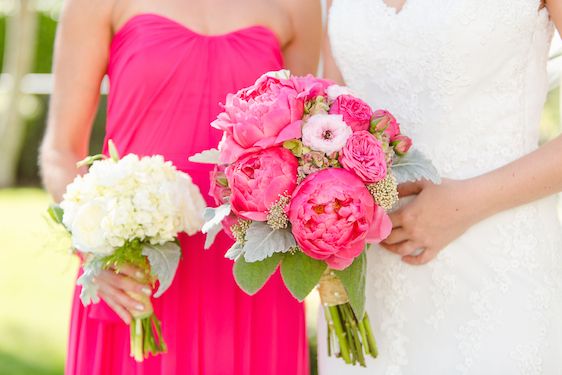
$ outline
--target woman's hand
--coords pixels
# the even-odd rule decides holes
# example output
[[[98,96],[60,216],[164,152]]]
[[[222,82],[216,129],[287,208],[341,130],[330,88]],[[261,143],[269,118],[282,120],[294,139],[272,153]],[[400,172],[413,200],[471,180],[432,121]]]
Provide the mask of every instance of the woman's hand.
[[[414,196],[413,200],[389,215],[393,224],[393,230],[389,237],[381,244],[384,248],[401,256],[403,261],[412,265],[419,265],[427,263],[436,257],[441,250],[461,235],[471,226],[479,220],[475,207],[474,200],[468,192],[467,181],[444,180],[439,186],[426,181],[404,184],[399,186],[400,197]]]
[[[146,275],[138,269],[131,266],[125,266],[120,268],[119,274],[114,270],[104,270],[96,277],[94,281],[99,287],[98,294],[114,311],[126,324],[130,324],[132,317],[150,311],[151,307],[149,298],[152,294],[152,290],[150,286],[142,282],[146,279]],[[144,297],[139,299],[132,297],[134,296]]]

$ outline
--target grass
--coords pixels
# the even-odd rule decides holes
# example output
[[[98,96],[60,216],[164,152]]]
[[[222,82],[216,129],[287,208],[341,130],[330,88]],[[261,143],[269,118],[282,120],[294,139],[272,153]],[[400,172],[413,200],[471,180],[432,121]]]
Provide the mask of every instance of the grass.
[[[71,297],[77,264],[74,258],[68,252],[68,241],[56,227],[51,226],[44,213],[49,201],[47,195],[39,189],[16,189],[12,190],[0,190],[0,360],[0,375],[45,375],[63,374],[66,342]]]

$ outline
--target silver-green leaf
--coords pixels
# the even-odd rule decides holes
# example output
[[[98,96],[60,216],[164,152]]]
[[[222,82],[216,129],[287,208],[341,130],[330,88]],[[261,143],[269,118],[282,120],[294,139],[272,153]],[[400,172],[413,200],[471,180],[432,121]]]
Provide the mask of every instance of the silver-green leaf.
[[[239,257],[243,254],[243,245],[242,245],[238,243],[234,243],[230,249],[225,253],[225,258],[232,260],[237,261]]]
[[[281,274],[285,284],[293,296],[299,301],[303,301],[306,297],[314,288],[318,283],[327,266],[325,262],[311,258],[303,253],[302,251],[296,251],[296,252],[288,254],[283,258],[281,265]]]
[[[283,256],[283,254],[276,253],[262,261],[249,263],[245,261],[244,257],[240,257],[233,267],[233,273],[236,281],[240,288],[248,294],[252,295],[259,291],[276,270]]]
[[[265,223],[261,222],[252,222],[247,231],[246,232],[246,242],[243,249],[244,253],[244,258],[248,263],[261,261],[271,256],[276,253],[284,253],[296,246],[296,242],[291,232],[287,229],[281,229],[275,230]]]
[[[412,149],[404,156],[399,158],[392,166],[392,173],[396,179],[398,184],[409,182],[413,182],[425,179],[437,184],[441,183],[441,179],[437,170],[433,164],[423,153],[418,150]]]
[[[153,297],[159,297],[168,289],[172,282],[178,267],[181,254],[181,248],[174,242],[170,242],[163,245],[147,245],[143,247],[142,255],[146,256],[150,264],[152,273],[159,281],[159,287]]]
[[[210,164],[220,164],[220,152],[216,149],[212,149],[206,150],[199,153],[195,154],[188,158],[188,160],[195,163]]]
[[[363,318],[365,310],[365,305],[366,267],[367,265],[365,252],[362,252],[349,267],[342,271],[334,271],[344,286],[347,292],[349,298],[349,302],[355,314],[359,321]]]
[[[209,249],[213,244],[218,233],[222,230],[222,226],[221,222],[231,213],[231,205],[227,203],[216,208],[211,208],[209,207],[205,208],[203,215],[205,222],[202,227],[202,233],[208,234],[207,235],[204,247],[205,249]]]
[[[94,302],[94,304],[99,302],[98,289],[98,285],[94,283],[94,278],[99,275],[103,268],[103,262],[97,259],[86,262],[83,266],[83,271],[82,275],[78,278],[76,284],[81,286],[80,298],[84,307]]]

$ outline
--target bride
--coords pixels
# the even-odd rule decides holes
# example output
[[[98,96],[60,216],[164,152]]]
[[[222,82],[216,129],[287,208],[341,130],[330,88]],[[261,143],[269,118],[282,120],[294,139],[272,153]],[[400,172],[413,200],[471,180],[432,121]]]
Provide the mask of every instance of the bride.
[[[562,0],[493,0],[333,0],[329,11],[326,76],[346,84],[376,108],[386,108],[396,115],[405,133],[412,136],[416,146],[433,160],[444,179],[442,185],[423,183],[401,186],[401,195],[413,197],[391,216],[394,230],[382,247],[368,251],[367,306],[379,345],[379,359],[369,361],[367,369],[348,366],[340,360],[326,357],[325,327],[319,327],[319,374],[441,375],[460,374],[548,374],[562,374],[562,237],[554,194],[562,190],[562,138],[558,138],[538,148],[538,127],[547,89],[546,62],[554,25],[562,29]]]

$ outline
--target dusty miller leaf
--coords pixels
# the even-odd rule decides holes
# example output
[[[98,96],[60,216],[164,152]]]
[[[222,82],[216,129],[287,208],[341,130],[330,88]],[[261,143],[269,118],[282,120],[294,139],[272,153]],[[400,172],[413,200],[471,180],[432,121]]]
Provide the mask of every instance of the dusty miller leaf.
[[[243,254],[243,245],[242,245],[238,243],[234,243],[232,247],[225,253],[225,258],[237,261],[239,257]]]
[[[441,179],[437,170],[431,161],[420,151],[412,149],[404,156],[399,158],[392,166],[392,173],[396,179],[398,184],[409,182],[413,182],[424,179],[428,180],[436,184],[440,183]]]
[[[159,297],[168,289],[172,282],[178,267],[181,254],[181,250],[178,244],[174,242],[170,242],[163,245],[145,245],[142,250],[142,255],[146,256],[150,264],[152,273],[159,281],[159,287],[153,297]]]
[[[261,261],[271,256],[276,253],[284,253],[296,246],[296,242],[291,232],[287,229],[283,229],[273,230],[268,224],[261,222],[252,222],[246,233],[246,242],[243,249],[244,253],[244,259],[248,262],[254,262]]]
[[[283,254],[276,253],[262,261],[249,263],[245,261],[244,257],[239,257],[234,266],[233,271],[235,279],[240,288],[248,294],[252,295],[259,291],[275,271],[279,263],[283,257]]]
[[[303,253],[302,251],[297,251],[291,254],[287,254],[283,259],[281,266],[281,274],[286,286],[294,297],[302,302],[318,283],[327,266],[325,262],[311,258]]]
[[[358,320],[363,318],[365,310],[365,303],[366,295],[365,297],[366,275],[366,255],[364,250],[354,261],[349,267],[342,271],[335,271],[336,274],[341,281],[345,288],[349,298],[349,302]]]
[[[202,227],[202,233],[208,234],[207,235],[204,248],[209,249],[214,242],[217,235],[222,229],[221,221],[230,214],[231,210],[231,205],[227,203],[223,205],[216,208],[206,208],[203,215],[205,222]]]
[[[206,150],[199,153],[195,154],[188,158],[189,161],[197,163],[208,164],[221,164],[220,159],[219,161],[220,153],[218,150],[213,148],[213,149]]]
[[[103,268],[103,262],[98,259],[94,259],[87,262],[83,264],[83,271],[82,275],[78,278],[76,284],[81,286],[80,298],[84,307],[94,302],[94,304],[99,302],[98,291],[98,285],[94,283],[94,278],[99,275]]]

